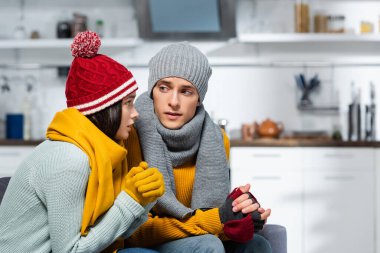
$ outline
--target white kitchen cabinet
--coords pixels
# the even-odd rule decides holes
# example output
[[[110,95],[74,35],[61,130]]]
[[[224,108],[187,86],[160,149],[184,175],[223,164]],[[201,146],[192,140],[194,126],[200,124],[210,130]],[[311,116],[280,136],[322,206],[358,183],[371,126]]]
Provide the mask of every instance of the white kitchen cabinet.
[[[346,253],[365,252],[367,253],[374,252],[375,210],[375,200],[374,195],[375,191],[374,162],[374,149],[370,148],[304,148],[302,154],[304,177],[304,252],[311,253],[323,252],[328,253],[344,252]]]
[[[233,188],[247,183],[251,183],[251,191],[256,197],[263,207],[272,209],[272,213],[267,223],[279,224],[285,226],[287,230],[288,244],[288,252],[297,253],[302,252],[302,240],[303,236],[302,229],[302,173],[298,157],[299,148],[241,148],[237,147],[231,149],[231,184]]]
[[[0,177],[11,176],[12,176],[18,167],[22,162],[32,151],[35,147],[33,146],[1,146],[0,149]]]
[[[364,252],[368,253],[375,252],[375,205],[376,201],[375,196],[375,150],[371,148],[353,148],[339,147],[329,148],[289,147],[283,148],[269,147],[231,147],[231,176],[232,186],[242,185],[248,182],[252,184],[252,191],[264,207],[272,208],[272,215],[267,222],[285,225],[288,235],[288,252],[295,253],[312,253],[321,252],[332,253],[343,252],[348,253]],[[380,165],[380,151],[376,151],[378,161]],[[376,227],[380,228],[379,220]],[[376,191],[380,194],[380,188]]]

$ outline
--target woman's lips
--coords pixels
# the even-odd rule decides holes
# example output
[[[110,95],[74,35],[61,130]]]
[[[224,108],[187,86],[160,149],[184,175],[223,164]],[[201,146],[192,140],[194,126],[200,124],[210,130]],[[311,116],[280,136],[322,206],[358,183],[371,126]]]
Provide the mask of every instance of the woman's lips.
[[[127,125],[127,128],[128,132],[131,131],[133,124],[129,124],[131,125]]]

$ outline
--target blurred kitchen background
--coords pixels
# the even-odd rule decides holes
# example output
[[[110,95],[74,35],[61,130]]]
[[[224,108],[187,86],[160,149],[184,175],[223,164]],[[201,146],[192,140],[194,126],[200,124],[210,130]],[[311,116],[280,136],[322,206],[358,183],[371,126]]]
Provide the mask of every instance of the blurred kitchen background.
[[[232,137],[239,137],[242,124],[250,124],[255,121],[260,122],[268,118],[284,123],[283,135],[324,133],[330,136],[337,130],[344,139],[348,139],[349,106],[355,99],[362,107],[362,140],[365,136],[365,105],[371,105],[371,84],[373,84],[374,94],[378,93],[380,78],[378,74],[380,59],[379,37],[380,1],[318,1],[300,2],[283,0],[279,1],[241,0],[235,2],[235,36],[215,40],[192,37],[186,38],[208,55],[213,68],[213,73],[208,94],[205,103],[215,120],[226,119],[228,123],[227,128]],[[65,107],[64,87],[67,68],[72,60],[68,46],[72,41],[64,37],[72,37],[76,30],[87,29],[98,31],[104,37],[101,53],[108,54],[122,62],[131,69],[141,87],[140,92],[146,89],[148,72],[146,63],[159,49],[172,41],[169,36],[158,39],[145,40],[140,37],[138,24],[139,14],[136,2],[129,0],[96,1],[84,0],[79,1],[69,0],[54,2],[44,0],[26,1],[1,0],[0,5],[0,102],[0,137],[5,138],[5,122],[7,113],[26,113],[29,134],[25,133],[24,139],[41,139],[47,126],[55,111]],[[310,105],[300,106],[303,89],[297,83],[296,76],[301,76],[308,82],[314,77],[318,78],[319,86],[309,92]],[[373,126],[380,127],[376,122],[380,118],[375,116]],[[297,13],[306,6],[307,13]],[[307,23],[308,30],[297,30],[305,27]]]
[[[132,71],[140,87],[138,95],[147,89],[149,59],[162,47],[175,41],[188,40],[207,55],[213,68],[213,72],[204,104],[214,120],[227,129],[232,144],[231,173],[233,185],[245,183],[246,177],[250,179],[264,205],[274,209],[271,222],[284,225],[288,232],[288,252],[376,252],[376,248],[380,249],[378,228],[380,224],[376,216],[379,212],[378,193],[380,158],[380,110],[376,110],[380,95],[380,1],[312,0],[307,1],[293,0],[135,0],[65,0],[59,1],[37,0],[0,0],[0,141],[0,175],[13,174],[15,160],[19,161],[44,138],[45,131],[55,112],[65,108],[65,84],[67,72],[72,59],[69,47],[75,33],[88,29],[96,31],[103,37],[100,52],[108,55],[124,64]],[[254,169],[248,171],[247,164]]]

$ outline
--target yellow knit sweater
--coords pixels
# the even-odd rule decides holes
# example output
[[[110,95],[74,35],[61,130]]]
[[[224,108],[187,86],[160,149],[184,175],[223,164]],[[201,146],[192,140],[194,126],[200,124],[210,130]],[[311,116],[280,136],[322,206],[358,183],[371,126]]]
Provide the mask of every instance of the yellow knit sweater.
[[[206,211],[197,210],[196,214],[187,219],[181,220],[171,217],[160,217],[149,214],[148,220],[138,229],[135,232],[127,241],[128,246],[141,247],[148,247],[160,244],[166,242],[192,236],[207,234],[212,234],[223,237],[223,226],[220,221],[218,208],[214,208]],[[176,188],[176,196],[179,201],[186,206],[190,207],[191,202],[193,185],[195,176],[195,161],[174,169],[174,178],[176,186],[181,186]],[[128,162],[129,168],[138,165],[142,158],[141,150],[137,133],[133,128],[127,142],[127,149],[133,152],[128,152]],[[228,137],[223,130],[224,144],[228,160],[229,154],[230,146]]]

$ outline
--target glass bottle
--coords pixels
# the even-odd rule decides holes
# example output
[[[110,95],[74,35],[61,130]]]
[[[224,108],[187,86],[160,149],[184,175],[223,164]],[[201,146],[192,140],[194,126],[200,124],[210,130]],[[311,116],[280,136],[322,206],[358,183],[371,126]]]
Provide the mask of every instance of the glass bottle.
[[[310,24],[309,9],[309,5],[307,1],[303,0],[297,0],[296,4],[295,5],[295,32],[300,33],[308,33],[309,31]]]
[[[101,19],[97,19],[95,25],[95,31],[100,37],[104,37],[104,21]]]

